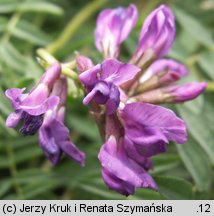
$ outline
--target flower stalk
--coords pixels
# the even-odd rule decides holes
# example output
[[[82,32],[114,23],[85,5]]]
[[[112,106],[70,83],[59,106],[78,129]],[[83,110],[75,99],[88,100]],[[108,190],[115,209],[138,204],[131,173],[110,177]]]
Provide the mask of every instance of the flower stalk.
[[[37,54],[39,58],[39,63],[45,68],[47,68],[53,64],[59,61],[53,57],[48,51],[42,48],[41,48],[37,50]],[[78,82],[78,77],[77,73],[73,70],[76,66],[76,64],[75,60],[70,62],[62,64],[61,63],[62,70],[62,74],[67,77],[71,78],[73,81]]]

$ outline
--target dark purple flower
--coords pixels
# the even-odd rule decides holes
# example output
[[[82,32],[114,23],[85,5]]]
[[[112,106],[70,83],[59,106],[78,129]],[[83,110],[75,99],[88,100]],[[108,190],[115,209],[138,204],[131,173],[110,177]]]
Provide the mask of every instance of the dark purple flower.
[[[120,114],[124,125],[125,130],[125,134],[128,139],[132,141],[136,149],[142,156],[149,157],[156,154],[167,151],[166,150],[167,145],[170,141],[174,141],[181,144],[185,143],[187,140],[187,134],[185,122],[176,116],[174,112],[168,109],[158,106],[150,104],[142,103],[131,103],[127,104]]]
[[[93,101],[98,104],[105,104],[107,114],[112,114],[116,110],[119,105],[120,101],[120,97],[119,86],[123,83],[129,80],[133,79],[140,70],[139,68],[131,64],[125,64],[115,59],[109,59],[100,64],[99,64],[88,70],[80,74],[79,77],[80,81],[87,87],[88,93],[82,102],[86,105]]]
[[[157,187],[152,177],[146,172],[144,168],[135,162],[135,161],[128,157],[124,148],[125,143],[129,141],[123,138],[122,138],[117,142],[114,136],[111,136],[103,146],[102,146],[98,156],[102,166],[102,173],[103,179],[106,184],[109,188],[118,192],[126,196],[134,193],[135,188],[151,188],[157,191]]]
[[[176,29],[175,28],[175,22],[173,13],[170,8],[164,5],[161,5],[156,9],[150,13],[150,14],[146,19],[143,25],[140,36],[139,41],[138,47],[133,57],[131,62],[134,63],[140,67],[144,67],[142,66],[147,62],[153,60],[157,58],[160,58],[167,54],[171,47],[173,42],[174,42]]]
[[[62,77],[55,84],[51,95],[56,95],[60,98],[60,102],[55,109],[47,111],[44,116],[44,120],[42,125],[39,130],[39,143],[48,159],[52,162],[53,165],[56,165],[60,159],[61,155],[63,152],[70,158],[80,164],[84,165],[85,158],[85,154],[79,150],[71,140],[70,135],[68,128],[64,125],[65,105],[67,94],[67,83],[66,78]]]
[[[99,15],[97,20],[97,24],[95,32],[95,40],[96,48],[101,52],[104,54],[105,58],[110,58],[117,57],[119,53],[120,48],[120,44],[126,39],[132,29],[135,25],[136,24],[138,15],[136,6],[132,4],[127,8],[119,7],[115,9],[106,9],[102,11]]]
[[[40,127],[43,120],[43,114],[49,110],[54,108],[59,102],[59,98],[55,95],[50,96],[51,91],[55,82],[59,77],[61,72],[61,68],[60,64],[56,63],[48,69],[42,77],[39,82],[29,93],[25,94],[23,93],[25,89],[14,88],[6,90],[5,95],[10,99],[14,112],[9,115],[6,121],[6,126],[11,128],[16,127],[20,119],[24,118],[24,124],[20,131],[23,135],[31,135],[35,133]]]

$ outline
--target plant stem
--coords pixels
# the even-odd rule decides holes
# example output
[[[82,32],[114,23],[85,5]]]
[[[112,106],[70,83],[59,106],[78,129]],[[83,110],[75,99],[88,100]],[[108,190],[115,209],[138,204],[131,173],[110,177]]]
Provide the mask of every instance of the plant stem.
[[[75,32],[81,25],[83,23],[98,9],[104,5],[107,1],[108,0],[94,0],[86,5],[78,14],[71,19],[57,40],[50,44],[47,48],[48,52],[52,53],[53,54],[55,53],[67,43],[74,34]]]
[[[36,50],[37,55],[43,60],[45,60],[46,63],[48,63],[48,65],[51,65],[59,61],[51,55],[48,51],[42,48],[40,48]]]
[[[208,85],[206,91],[209,92],[214,92],[214,82],[208,82]]]
[[[41,62],[44,60],[43,66],[46,67],[46,68],[55,63],[59,61],[53,57],[47,50],[40,48],[41,49],[37,49],[37,52],[36,50],[38,56],[40,57],[42,61]],[[73,60],[72,62],[63,64],[61,64],[62,68],[62,74],[74,80],[74,81],[78,81],[78,76],[76,72],[71,69],[74,68],[75,64],[75,63]]]

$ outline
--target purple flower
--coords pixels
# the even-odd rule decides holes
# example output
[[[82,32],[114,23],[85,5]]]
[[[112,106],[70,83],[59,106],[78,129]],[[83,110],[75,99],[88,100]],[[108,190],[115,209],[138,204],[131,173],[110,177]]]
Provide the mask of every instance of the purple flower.
[[[80,55],[78,56],[77,56],[76,60],[77,68],[79,72],[80,73],[81,73],[93,67],[94,66],[92,60],[89,58],[85,56]]]
[[[163,57],[163,56],[167,54],[171,47],[173,42],[174,42],[176,29],[175,28],[175,24],[173,12],[172,13],[171,9],[164,5],[161,5],[161,6],[154,10],[146,19],[142,28],[139,40],[138,47],[133,57],[131,62],[136,64],[140,67],[142,67],[148,61],[154,60],[154,59]]]
[[[120,97],[119,86],[123,83],[129,80],[133,79],[140,70],[139,68],[131,64],[125,64],[115,59],[109,59],[100,64],[99,64],[88,70],[80,74],[79,77],[80,81],[87,87],[88,93],[82,102],[86,105],[93,101],[98,104],[105,104],[106,108],[106,114],[112,114],[118,108],[120,101]]]
[[[137,88],[141,91],[146,91],[159,87],[163,85],[166,85],[171,83],[177,81],[188,74],[188,71],[186,67],[182,64],[172,59],[162,59],[155,61],[147,70],[140,79],[140,87]]]
[[[106,184],[109,188],[127,196],[134,193],[135,188],[151,188],[157,191],[157,187],[152,177],[146,172],[144,168],[128,157],[124,148],[125,143],[129,141],[122,138],[117,142],[114,136],[111,136],[103,146],[102,146],[98,156],[102,166],[102,173],[103,179]]]
[[[167,102],[183,102],[188,101],[194,99],[202,93],[204,92],[207,86],[207,83],[205,82],[198,83],[196,82],[190,82],[192,83],[188,83],[181,85],[173,85],[163,88],[162,91],[163,93],[168,95]]]
[[[126,135],[125,138],[126,142],[124,142],[124,148],[128,157],[134,161],[139,165],[141,166],[147,171],[153,168],[153,164],[150,158],[146,157],[143,156],[140,151],[139,152],[135,146],[135,142],[134,144]]]
[[[116,9],[106,9],[101,12],[98,17],[97,22],[95,33],[96,48],[101,52],[104,54],[105,58],[108,58],[117,57],[119,53],[120,48],[120,44],[126,39],[132,29],[135,25],[136,24],[138,15],[136,6],[132,4],[127,8],[119,7]]]
[[[6,90],[5,95],[10,99],[14,112],[9,115],[6,121],[6,126],[11,128],[16,127],[20,120],[20,119],[24,119],[24,124],[20,130],[23,135],[31,135],[35,134],[41,125],[43,121],[43,114],[49,110],[54,108],[59,102],[59,98],[56,96],[50,96],[50,93],[56,80],[58,79],[61,73],[61,68],[60,64],[56,63],[48,69],[42,77],[39,82],[29,93],[25,94],[23,93],[25,89],[14,88]]]
[[[125,130],[125,135],[134,145],[139,154],[143,156],[148,157],[166,151],[166,147],[170,140],[182,144],[187,141],[187,134],[185,122],[176,116],[174,112],[165,108],[158,106],[150,104],[142,103],[131,103],[127,104],[120,114],[122,119]]]
[[[161,72],[165,72],[161,77],[161,84],[164,84],[177,81],[178,80],[182,77],[187,75],[188,73],[188,71],[186,67],[182,64],[172,59],[158,59],[160,60],[156,60],[150,67],[153,76],[156,75],[160,74]]]
[[[130,99],[132,101],[142,101],[148,103],[153,103],[157,104],[164,103],[178,103],[187,101],[192,100],[199,96],[200,94],[204,92],[207,86],[207,82],[199,82],[201,83],[196,82],[192,82],[190,83],[183,84],[177,85],[171,85],[166,87],[160,88],[142,93],[142,94],[137,95]]]
[[[67,83],[66,78],[62,77],[55,84],[51,95],[56,95],[60,98],[60,102],[56,108],[48,111],[44,116],[44,120],[42,125],[39,130],[39,141],[40,145],[48,159],[52,162],[53,165],[56,165],[60,159],[62,152],[63,152],[70,158],[80,164],[84,165],[85,158],[85,154],[78,149],[73,143],[70,138],[70,134],[68,128],[64,125],[65,105],[67,94]]]

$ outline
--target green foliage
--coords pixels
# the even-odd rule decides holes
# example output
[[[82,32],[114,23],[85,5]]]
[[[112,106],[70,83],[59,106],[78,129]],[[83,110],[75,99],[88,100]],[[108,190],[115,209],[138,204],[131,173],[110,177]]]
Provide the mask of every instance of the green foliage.
[[[159,192],[146,189],[137,189],[135,195],[126,198],[108,189],[102,181],[99,162],[97,156],[102,143],[95,123],[88,113],[88,108],[82,106],[81,100],[68,95],[66,123],[71,130],[74,142],[87,154],[86,166],[82,168],[67,158],[63,158],[58,166],[52,167],[43,154],[38,145],[37,137],[22,137],[16,130],[6,128],[4,123],[7,115],[13,110],[4,95],[5,89],[12,87],[25,87],[29,90],[43,72],[36,61],[35,54],[35,49],[42,46],[48,46],[57,39],[69,21],[86,5],[87,1],[71,0],[41,0],[37,1],[31,0],[0,0],[0,199],[7,199],[136,199],[206,199],[213,198],[214,190],[213,186],[214,182],[213,176],[214,158],[214,117],[213,113],[214,105],[214,90],[213,86],[214,78],[213,62],[214,58],[213,34],[214,18],[213,14],[214,3],[208,8],[204,8],[202,0],[171,1],[170,5],[175,11],[177,23],[177,37],[173,48],[168,57],[176,58],[187,65],[191,73],[190,80],[207,80],[210,84],[207,93],[193,102],[175,106],[174,109],[188,124],[189,138],[188,143],[184,145],[170,144],[168,153],[153,157],[154,168],[151,172],[159,187]],[[78,50],[81,54],[90,55],[97,64],[102,56],[94,49],[93,36],[97,12],[93,12],[73,33],[73,37],[65,44],[63,48],[54,53],[61,61],[66,61],[74,56],[74,51]],[[121,59],[129,59],[136,47],[141,25],[139,23],[123,46]],[[141,19],[161,1],[149,0],[145,1],[135,0],[136,5],[146,10],[139,10]],[[101,7],[113,7],[121,5],[121,0],[110,1]],[[132,1],[123,1],[124,7]]]

